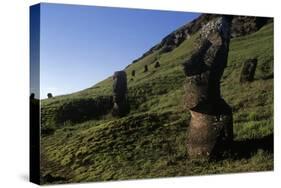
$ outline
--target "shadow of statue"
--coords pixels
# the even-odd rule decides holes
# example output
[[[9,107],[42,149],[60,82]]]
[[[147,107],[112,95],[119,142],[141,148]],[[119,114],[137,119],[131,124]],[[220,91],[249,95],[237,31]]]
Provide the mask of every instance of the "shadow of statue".
[[[232,155],[235,159],[248,158],[249,158],[255,153],[259,150],[263,150],[269,153],[273,153],[274,147],[274,139],[273,134],[270,134],[261,138],[253,139],[249,139],[238,141],[234,141],[233,144],[232,151]]]

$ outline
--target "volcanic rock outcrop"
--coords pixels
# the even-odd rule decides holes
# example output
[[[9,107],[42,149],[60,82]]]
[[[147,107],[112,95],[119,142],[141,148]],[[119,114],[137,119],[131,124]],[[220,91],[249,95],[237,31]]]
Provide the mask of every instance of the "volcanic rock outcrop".
[[[205,24],[200,31],[197,41],[198,45],[194,47],[194,52],[189,60],[184,63],[184,71],[186,76],[184,104],[191,114],[191,120],[188,128],[187,143],[187,150],[189,158],[206,158],[208,159],[223,153],[230,148],[233,138],[232,110],[230,106],[222,99],[220,89],[220,79],[227,64],[230,36],[230,28],[232,17],[228,16],[222,16]]]
[[[257,59],[255,58],[253,59],[249,59],[244,62],[240,77],[240,83],[249,82],[253,81],[254,77],[257,64]]]
[[[126,72],[124,71],[118,71],[114,73],[113,78],[113,100],[114,104],[112,114],[114,116],[122,116],[126,115],[129,111],[129,106],[127,98],[127,79]]]

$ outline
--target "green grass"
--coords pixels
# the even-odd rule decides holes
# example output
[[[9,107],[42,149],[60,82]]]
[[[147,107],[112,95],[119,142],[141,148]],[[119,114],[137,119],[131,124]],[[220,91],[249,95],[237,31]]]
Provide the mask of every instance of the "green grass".
[[[52,134],[41,138],[41,160],[42,164],[41,175],[50,174],[54,177],[63,177],[63,180],[59,180],[54,183],[71,182],[115,180],[209,174],[273,170],[273,153],[268,147],[259,147],[259,143],[273,135],[273,24],[268,24],[257,32],[247,36],[236,38],[231,41],[227,68],[224,73],[221,85],[223,98],[233,107],[234,125],[234,138],[238,148],[249,147],[242,151],[236,150],[233,155],[218,161],[188,161],[186,155],[186,133],[190,114],[184,110],[182,105],[184,76],[181,65],[190,55],[195,36],[185,41],[177,48],[171,52],[162,54],[155,52],[126,68],[128,79],[129,98],[131,106],[131,112],[124,118],[114,118],[110,114],[76,123],[66,123],[58,125],[54,118],[61,107],[72,101],[97,98],[98,96],[111,95],[112,91],[112,78],[110,77],[90,88],[73,94],[55,97],[51,99],[41,100],[42,116],[42,128],[50,128],[56,131]],[[253,83],[239,84],[239,77],[243,63],[247,58],[258,57],[257,71]],[[155,69],[153,64],[156,60],[160,61],[160,67]],[[131,70],[136,70],[136,77],[131,76]],[[148,65],[149,71],[144,73],[144,65]],[[42,178],[42,183],[51,183],[46,181]]]

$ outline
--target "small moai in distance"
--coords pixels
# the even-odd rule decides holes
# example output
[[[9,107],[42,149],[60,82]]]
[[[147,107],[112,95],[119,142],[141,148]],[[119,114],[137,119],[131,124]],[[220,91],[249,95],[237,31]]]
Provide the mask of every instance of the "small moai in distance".
[[[34,100],[32,99],[35,99],[35,94],[33,93],[31,93],[30,98],[30,99]]]
[[[131,74],[134,78],[135,74],[135,70],[132,70]]]
[[[230,106],[222,99],[220,89],[220,79],[227,64],[230,36],[230,25],[232,17],[228,16],[222,16],[211,21],[202,27],[199,34],[197,44],[191,57],[183,64],[186,77],[184,88],[185,89],[184,104],[185,108],[190,111],[191,117],[188,128],[187,139],[187,152],[190,159],[208,159],[219,156],[230,149],[233,139],[233,129],[232,110]]]
[[[254,77],[257,65],[257,59],[255,58],[253,59],[248,59],[244,62],[240,77],[240,83],[250,82],[254,80]]]
[[[117,116],[121,117],[125,115],[129,112],[129,106],[127,96],[127,79],[126,72],[124,71],[116,71],[113,76],[113,102],[114,104],[112,114],[113,116]]]
[[[52,93],[48,93],[47,96],[48,98],[52,98],[53,97]]]
[[[144,67],[144,72],[147,72],[148,70],[148,66],[146,64]]]
[[[160,66],[160,62],[158,61],[156,61],[154,67],[155,68],[161,67]]]

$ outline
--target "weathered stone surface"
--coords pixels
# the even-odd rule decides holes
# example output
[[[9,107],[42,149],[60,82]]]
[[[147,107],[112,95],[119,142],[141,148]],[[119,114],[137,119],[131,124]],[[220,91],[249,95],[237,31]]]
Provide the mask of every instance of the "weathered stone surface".
[[[203,104],[205,105],[197,108],[199,109],[190,110],[192,117],[188,129],[188,135],[187,142],[188,154],[190,158],[207,158],[218,155],[222,152],[228,150],[230,146],[233,139],[232,111],[229,105],[228,105],[222,100],[214,106],[214,104]]]
[[[253,81],[254,77],[257,64],[257,59],[255,58],[253,59],[249,59],[244,62],[240,77],[240,83],[249,82]]]
[[[211,21],[204,26],[203,26],[197,39],[197,45],[190,59],[184,63],[184,72],[187,77],[184,85],[185,91],[184,106],[191,112],[191,119],[188,130],[187,147],[188,154],[190,158],[208,158],[225,151],[225,148],[229,148],[233,138],[232,111],[230,106],[221,98],[220,85],[220,80],[227,63],[230,37],[230,25],[232,17],[222,16]]]
[[[113,80],[113,100],[114,104],[112,114],[114,116],[122,116],[126,115],[129,111],[129,106],[127,98],[127,79],[126,72],[124,71],[118,71],[114,73]]]

